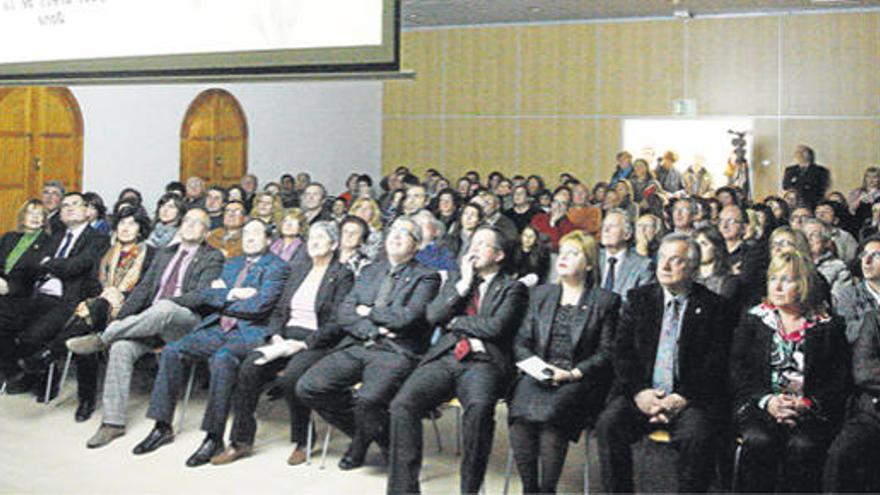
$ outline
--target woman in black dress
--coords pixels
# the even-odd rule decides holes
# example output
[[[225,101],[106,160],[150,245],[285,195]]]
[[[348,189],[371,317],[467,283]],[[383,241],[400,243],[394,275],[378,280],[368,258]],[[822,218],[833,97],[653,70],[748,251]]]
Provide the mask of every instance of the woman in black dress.
[[[544,361],[541,379],[523,373],[515,382],[509,407],[510,441],[525,493],[554,493],[563,467],[569,442],[576,441],[580,433],[601,410],[612,379],[611,348],[620,305],[619,296],[598,287],[598,253],[595,238],[579,231],[574,231],[561,238],[557,263],[558,283],[541,285],[532,294],[529,308],[515,340],[514,355],[517,363],[536,358]],[[542,476],[538,476],[540,461]]]

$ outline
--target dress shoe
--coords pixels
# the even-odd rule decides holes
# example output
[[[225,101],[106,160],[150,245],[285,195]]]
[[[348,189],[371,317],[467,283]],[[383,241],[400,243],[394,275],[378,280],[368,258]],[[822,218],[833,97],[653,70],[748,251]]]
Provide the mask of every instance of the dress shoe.
[[[95,401],[92,399],[81,399],[75,413],[75,421],[80,423],[87,421],[91,417],[95,410]]]
[[[25,373],[33,374],[37,374],[45,371],[51,363],[53,359],[52,352],[47,348],[25,358],[20,359],[16,362]]]
[[[87,448],[93,449],[101,447],[109,443],[113,440],[125,434],[125,427],[105,424],[102,424],[97,431],[87,442]]]
[[[212,465],[221,465],[228,464],[244,457],[250,456],[253,452],[253,446],[248,444],[237,444],[231,443],[224,451],[219,454],[212,457],[210,461]]]
[[[349,448],[340,460],[338,464],[339,469],[345,471],[351,470],[359,468],[363,466],[365,461],[365,453],[358,455]]]
[[[222,440],[217,440],[210,436],[205,438],[205,439],[198,449],[187,459],[186,466],[191,467],[197,467],[209,463],[213,457],[218,455],[224,452],[224,444]]]
[[[65,344],[68,349],[75,354],[81,355],[90,354],[102,351],[106,347],[97,332],[79,337],[76,337],[66,340]]]
[[[297,445],[293,450],[288,458],[287,463],[292,466],[299,465],[305,463],[307,459],[307,453],[305,449]]]
[[[32,391],[36,382],[36,376],[20,372],[14,375],[13,375],[7,379],[5,394],[14,395],[26,393]]]
[[[151,452],[166,444],[171,443],[174,439],[174,432],[170,429],[163,429],[158,427],[154,427],[145,439],[135,446],[133,450],[133,454],[140,455]]]

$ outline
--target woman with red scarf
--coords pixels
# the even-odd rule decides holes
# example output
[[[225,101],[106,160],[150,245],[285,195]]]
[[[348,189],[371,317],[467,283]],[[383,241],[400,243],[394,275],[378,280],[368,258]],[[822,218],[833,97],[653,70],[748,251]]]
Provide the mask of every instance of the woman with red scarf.
[[[821,490],[821,474],[826,451],[842,418],[849,374],[849,356],[843,320],[828,314],[816,285],[817,275],[811,261],[796,252],[784,252],[774,256],[768,269],[767,293],[765,301],[744,313],[735,334],[731,356],[732,382],[735,395],[735,421],[742,447],[736,489],[741,492],[815,492]]]

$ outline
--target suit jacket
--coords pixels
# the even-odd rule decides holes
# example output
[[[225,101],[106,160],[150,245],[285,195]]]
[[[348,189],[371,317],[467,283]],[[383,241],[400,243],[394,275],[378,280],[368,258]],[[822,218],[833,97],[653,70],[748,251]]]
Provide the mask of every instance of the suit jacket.
[[[67,257],[62,259],[51,259],[39,266],[38,273],[45,278],[56,277],[62,281],[62,293],[61,300],[70,303],[76,303],[101,292],[101,288],[97,274],[99,263],[109,245],[109,238],[87,225],[69,250]],[[62,230],[52,235],[47,256],[54,256],[63,241],[66,230]]]
[[[869,315],[880,308],[880,303],[869,291],[866,286],[866,282],[862,281],[857,284],[847,286],[837,294],[835,308],[837,313],[846,320],[846,333],[847,339],[850,343],[854,343],[860,335],[860,331],[865,321]]]
[[[305,341],[310,349],[334,347],[345,335],[337,320],[337,310],[344,298],[351,289],[354,282],[354,277],[351,271],[336,260],[333,260],[322,277],[315,301],[315,311],[318,323],[318,329],[309,336]],[[313,267],[312,259],[308,256],[295,257],[284,290],[269,319],[268,326],[270,334],[278,334],[286,337],[284,330],[290,318],[290,301]]]
[[[804,394],[812,400],[815,409],[828,419],[835,421],[842,419],[850,379],[850,364],[849,345],[845,338],[845,325],[841,318],[833,317],[828,322],[820,322],[805,332]],[[772,391],[770,362],[775,329],[769,327],[756,315],[749,312],[743,314],[735,332],[731,353],[731,377],[735,398],[735,410],[738,416],[753,411],[760,399]]]
[[[680,325],[678,357],[679,374],[674,384],[674,391],[687,399],[690,405],[718,409],[723,407],[726,389],[728,370],[727,362],[730,339],[729,308],[725,307],[722,298],[696,282],[692,286]],[[662,325],[664,310],[664,294],[660,283],[631,289],[619,320],[614,357],[614,365],[619,391],[632,399],[638,392],[653,387],[653,373]]]
[[[613,376],[612,367],[613,345],[620,309],[621,299],[617,294],[595,287],[584,290],[578,304],[580,309],[571,324],[570,331],[574,351],[573,355],[574,367],[581,371],[588,388],[609,386]],[[562,296],[562,287],[558,284],[546,284],[534,288],[528,307],[528,311],[517,333],[514,348],[514,358],[518,362],[534,355],[546,360],[549,356],[552,327]]]
[[[198,313],[200,298],[198,293],[209,286],[219,275],[223,266],[224,258],[221,252],[203,243],[198,249],[183,275],[181,295],[170,299],[176,303]],[[119,319],[139,313],[150,306],[161,288],[161,279],[167,267],[179,250],[180,244],[159,249],[148,269],[124,303],[117,317]]]
[[[464,314],[469,302],[469,297],[459,295],[456,284],[461,278],[459,273],[453,273],[445,283],[437,296],[427,307],[427,321],[433,327],[440,326],[442,334],[438,341],[429,349],[422,361],[426,363],[442,356],[454,347],[461,337],[476,338],[482,341],[493,364],[497,366],[501,372],[506,374],[513,371],[511,360],[512,344],[517,328],[528,304],[528,291],[525,286],[505,274],[499,273],[492,279],[481,300],[477,314],[470,316]]]
[[[612,291],[625,299],[630,289],[653,283],[656,281],[651,259],[638,254],[632,247],[627,248],[625,256],[620,265],[615,267],[615,277]],[[606,275],[606,249],[600,251],[599,267],[601,272],[601,280],[604,280]]]
[[[813,209],[817,202],[824,198],[827,189],[830,181],[830,175],[828,169],[818,164],[812,164],[803,169],[797,164],[788,166],[785,170],[782,183],[783,189],[794,189],[798,191],[803,202]]]
[[[28,250],[26,250],[8,273],[4,272],[7,257],[15,247],[24,234],[19,232],[9,232],[0,237],[0,277],[6,280],[9,290],[7,297],[29,297],[33,293],[34,285],[39,273],[39,264],[42,259],[53,254],[48,249],[54,245],[50,235],[44,231],[34,241]]]
[[[438,274],[414,260],[407,262],[397,274],[388,306],[375,308],[374,303],[383,280],[390,269],[390,262],[385,260],[366,266],[339,308],[338,320],[348,335],[340,342],[340,348],[378,338],[378,327],[384,327],[396,334],[397,339],[385,339],[392,341],[389,345],[412,357],[424,353],[429,346],[431,329],[425,318],[427,306],[437,293],[440,283],[440,278]],[[359,316],[354,309],[359,305],[372,306],[372,312],[366,317]]]
[[[246,255],[226,260],[219,278],[225,283],[226,288],[216,289],[209,287],[198,292],[199,305],[211,308],[211,313],[204,317],[196,330],[219,324],[222,315],[239,319],[238,325],[240,329],[265,331],[269,317],[282,293],[285,283],[290,271],[288,264],[272,253],[266,252],[253,264],[240,287],[245,288],[253,288],[258,291],[253,297],[242,300],[228,301],[228,294],[235,286],[235,281],[245,264]]]
[[[876,311],[870,311],[865,317],[864,323],[853,347],[852,356],[852,370],[854,382],[858,395],[856,405],[857,410],[867,413],[880,421],[880,409],[877,405],[880,401],[880,314]]]

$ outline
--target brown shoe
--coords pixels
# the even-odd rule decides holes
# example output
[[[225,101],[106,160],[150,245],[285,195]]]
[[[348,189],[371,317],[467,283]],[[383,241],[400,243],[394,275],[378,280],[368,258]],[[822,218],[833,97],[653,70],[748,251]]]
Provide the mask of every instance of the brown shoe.
[[[305,463],[307,459],[307,454],[305,450],[301,447],[297,445],[291,453],[287,461],[288,464],[292,466],[299,465]]]
[[[223,452],[212,457],[210,462],[214,465],[221,465],[228,464],[244,457],[250,456],[253,452],[253,445],[239,445],[230,443]]]

